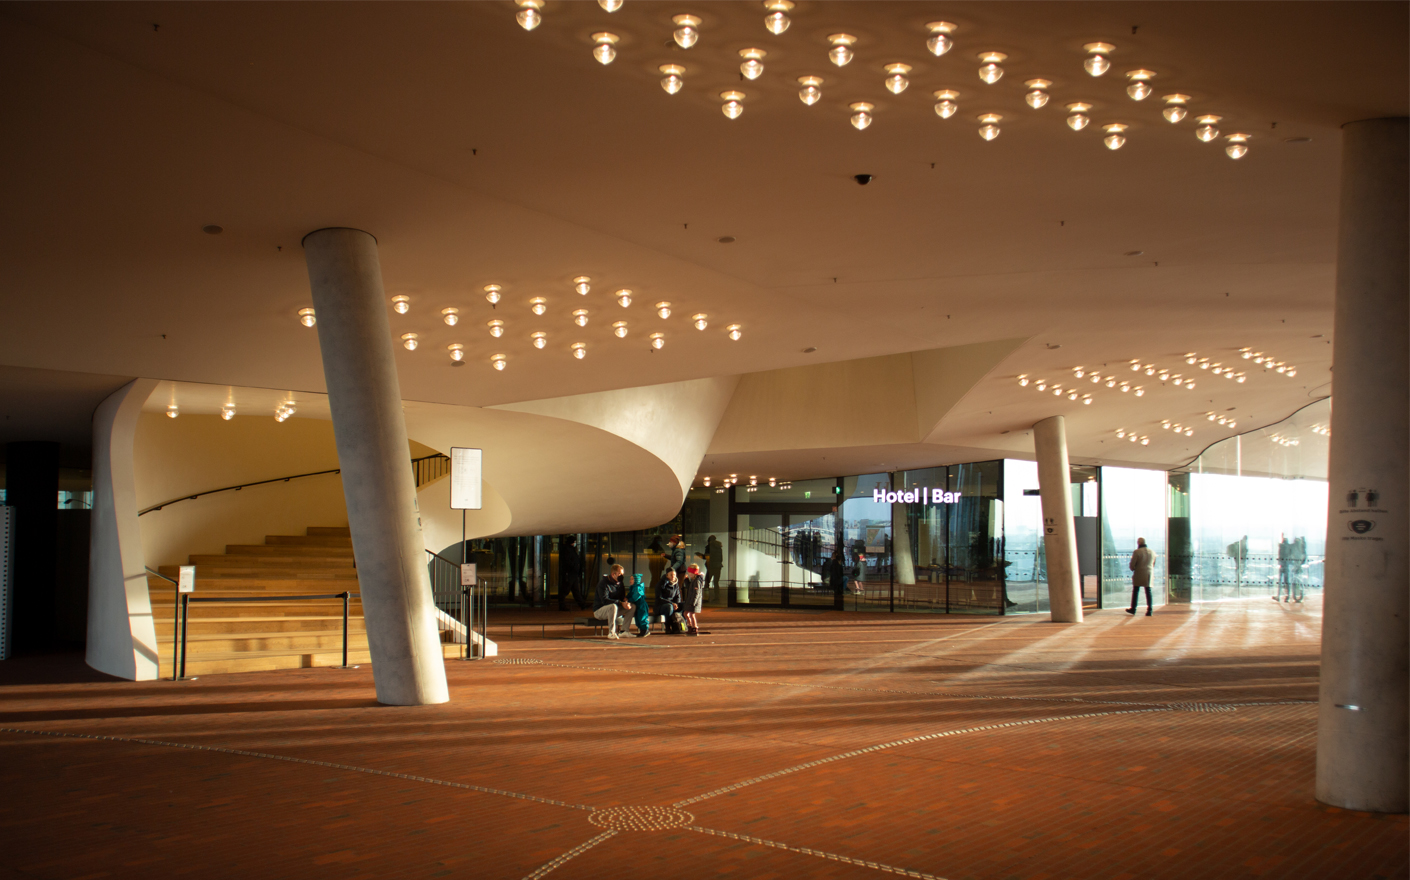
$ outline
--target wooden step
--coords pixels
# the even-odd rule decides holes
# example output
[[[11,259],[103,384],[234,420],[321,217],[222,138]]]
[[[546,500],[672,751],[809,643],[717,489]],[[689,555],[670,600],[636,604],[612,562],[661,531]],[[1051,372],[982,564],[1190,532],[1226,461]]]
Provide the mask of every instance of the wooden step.
[[[193,614],[187,621],[188,636],[199,634],[254,632],[272,633],[341,631],[342,616],[308,615],[277,617],[265,615],[244,617],[231,616],[211,617],[198,617]],[[171,641],[176,622],[168,615],[164,618],[159,617],[154,620],[156,632],[159,640]],[[365,633],[365,620],[360,616],[350,615],[348,623],[350,632]]]
[[[193,653],[187,660],[186,671],[188,677],[203,675],[299,668],[336,667],[342,665],[341,649],[330,652],[287,652],[207,654],[198,656]],[[160,657],[160,676],[169,679],[173,673],[170,645]],[[370,653],[365,650],[349,652],[349,665],[370,665]],[[459,658],[462,647],[456,644],[442,644],[442,656],[447,659]]]
[[[239,568],[289,568],[293,569],[353,567],[354,562],[352,554],[327,551],[314,555],[283,551],[296,551],[304,548],[267,548],[263,545],[250,545],[270,550],[282,551],[274,554],[225,554],[193,555],[188,558],[191,565],[228,569]]]
[[[350,527],[310,527],[306,529],[306,535],[310,537],[342,537],[351,539]]]
[[[226,545],[225,551],[227,556],[244,557],[285,558],[316,560],[321,563],[324,558],[347,561],[353,557],[353,551],[350,545],[346,547],[337,547],[322,545],[311,546],[283,544],[261,544],[257,545]]]
[[[341,625],[335,630],[300,633],[275,633],[251,632],[192,634],[188,632],[187,639],[188,656],[193,658],[198,655],[236,653],[302,653],[340,651],[342,643]],[[367,650],[368,642],[366,632],[354,632],[349,630],[349,650]],[[172,638],[158,639],[158,645],[170,646]]]
[[[265,543],[269,545],[352,548],[351,537],[333,536],[295,536],[271,535],[265,537]]]

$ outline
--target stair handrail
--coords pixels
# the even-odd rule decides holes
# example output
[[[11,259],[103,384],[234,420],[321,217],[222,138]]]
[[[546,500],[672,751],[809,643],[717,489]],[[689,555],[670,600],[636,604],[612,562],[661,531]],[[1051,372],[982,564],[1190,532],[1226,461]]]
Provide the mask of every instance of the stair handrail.
[[[179,637],[181,648],[179,666],[175,668],[173,680],[186,680],[185,667],[187,632],[186,622],[189,618],[189,604],[193,602],[218,603],[255,603],[275,601],[301,601],[331,599],[341,599],[343,604],[342,637],[342,668],[348,668],[348,652],[350,599],[355,597],[360,599],[360,592],[345,591],[339,593],[284,596],[216,597],[195,596],[188,593],[180,594],[181,623]]]
[[[248,487],[280,482],[288,482],[295,479],[331,474],[337,474],[341,472],[341,468],[299,474],[246,483],[207,490],[188,495],[184,495],[158,504],[139,511],[138,516],[160,510],[167,506],[183,501],[196,499],[203,496],[230,491],[238,491]],[[417,464],[434,459],[444,459],[449,460],[447,455],[437,454],[410,460],[413,470],[417,474]],[[422,484],[418,481],[418,487]]]

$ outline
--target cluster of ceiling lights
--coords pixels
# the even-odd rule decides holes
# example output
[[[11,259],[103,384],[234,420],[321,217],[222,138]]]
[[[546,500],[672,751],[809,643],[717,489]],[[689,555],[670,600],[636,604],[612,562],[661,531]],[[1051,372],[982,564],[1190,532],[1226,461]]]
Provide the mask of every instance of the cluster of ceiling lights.
[[[1149,437],[1144,435],[1140,435],[1134,432],[1129,432],[1124,429],[1119,429],[1115,431],[1117,438],[1127,440],[1133,443],[1138,443],[1141,445],[1149,445]]]
[[[293,401],[284,401],[277,405],[275,411],[275,417],[276,421],[282,423],[295,414],[296,409]]]
[[[1208,370],[1214,374],[1241,383],[1246,381],[1246,374],[1224,366],[1220,362],[1216,362],[1207,357],[1199,357],[1197,352],[1187,352],[1184,357],[1187,364],[1197,366],[1201,369]]]
[[[1296,438],[1286,437],[1278,434],[1274,434],[1269,439],[1274,443],[1286,447],[1295,447],[1300,445],[1300,441]]]
[[[737,485],[739,481],[739,474],[730,474],[721,481],[721,485],[716,492],[721,492],[730,487]],[[768,477],[767,482],[769,487],[784,490],[792,488],[790,481],[780,481],[774,477]],[[748,480],[747,492],[755,492],[760,488],[759,483],[760,478],[756,475],[749,475]],[[702,478],[702,484],[704,488],[711,488],[713,478],[707,475]]]
[[[1161,425],[1163,429],[1172,431],[1178,434],[1182,434],[1188,438],[1194,434],[1193,428],[1166,420],[1162,420]]]
[[[924,45],[931,54],[939,58],[952,50],[957,24],[934,20],[925,25],[928,35]],[[1117,47],[1107,42],[1085,43],[1083,68],[1091,77],[1101,77],[1111,69],[1110,57]],[[840,69],[853,61],[858,37],[840,31],[827,36],[829,62]],[[977,53],[979,81],[992,86],[1005,77],[1006,52],[988,50]],[[792,25],[788,14],[796,4],[790,0],[764,0],[766,31],[778,37]],[[682,49],[690,49],[699,42],[701,18],[692,14],[674,15],[672,39]],[[909,88],[912,65],[897,60],[882,65],[884,88],[898,96]],[[1129,99],[1142,102],[1154,93],[1151,83],[1157,72],[1141,68],[1125,71]],[[739,49],[741,77],[752,82],[763,75],[768,50],[755,47]],[[619,35],[601,30],[591,35],[593,58],[606,66],[616,60]],[[1034,78],[1024,81],[1025,103],[1036,111],[1049,104],[1052,79]],[[1174,125],[1187,118],[1190,96],[1178,92],[1162,96],[1165,106],[1161,116]],[[659,65],[661,87],[672,96],[684,89],[686,66],[673,63]],[[527,30],[534,30],[542,21],[543,0],[515,0],[521,8],[516,20]],[[721,112],[730,120],[742,116],[747,94],[738,88],[720,92]],[[816,74],[798,77],[800,100],[809,107],[819,102],[824,78]],[[1066,104],[1068,127],[1079,132],[1089,126],[1092,102],[1079,101]],[[946,120],[958,112],[959,91],[948,88],[934,91],[936,114]],[[995,111],[977,115],[979,135],[988,142],[1000,136],[1003,116]],[[1220,138],[1219,115],[1197,116],[1195,135],[1201,142],[1210,143]],[[1128,123],[1114,122],[1102,125],[1104,146],[1113,151],[1125,146]],[[849,102],[850,122],[858,130],[865,130],[873,123],[873,102]],[[1240,132],[1225,135],[1227,155],[1236,160],[1248,153],[1249,134]],[[623,0],[599,0],[599,5],[610,14],[621,8]]]
[[[1205,413],[1207,421],[1215,421],[1220,425],[1236,430],[1237,424],[1235,418],[1223,416],[1211,411]]]
[[[1329,426],[1321,424],[1315,424],[1309,429],[1314,433],[1323,436],[1330,437],[1330,430]]]
[[[1137,396],[1143,396],[1145,389],[1141,386],[1134,386],[1128,381],[1122,380],[1119,376],[1105,375],[1097,371],[1087,369],[1081,366],[1072,368],[1074,377],[1078,379],[1086,379],[1094,384],[1103,384],[1109,388],[1119,388],[1122,392],[1135,391]]]
[[[1250,348],[1246,347],[1239,350],[1241,355],[1244,359],[1250,359],[1270,370],[1291,377],[1296,377],[1296,367],[1275,359],[1261,352],[1254,351]]]
[[[1075,388],[1064,389],[1060,383],[1051,383],[1045,378],[1032,379],[1026,374],[1020,374],[1017,378],[1018,384],[1023,387],[1029,387],[1030,385],[1040,392],[1051,392],[1054,396],[1063,397],[1073,401],[1081,400],[1084,405],[1090,405],[1093,401],[1093,394],[1085,393]],[[1144,392],[1138,390],[1138,396]],[[1130,390],[1128,387],[1121,390]]]
[[[293,401],[283,401],[276,405],[274,413],[276,421],[282,423],[295,414],[296,408]],[[233,420],[237,413],[236,405],[232,402],[227,402],[221,406],[220,415],[221,419],[227,421]],[[167,406],[165,414],[168,418],[175,419],[180,415],[180,407],[175,401]]]
[[[452,343],[446,347],[452,365],[464,365],[467,347],[462,343]],[[547,297],[537,296],[526,301],[532,315],[541,317],[550,310]],[[503,298],[503,287],[498,284],[484,285],[485,299],[495,309]],[[506,321],[497,318],[486,321],[486,328],[491,337],[498,339],[506,335]],[[391,301],[393,311],[400,315],[409,314],[411,307],[411,297],[397,294]],[[667,321],[676,310],[672,302],[663,300],[655,303],[653,308],[658,318]],[[572,282],[574,292],[585,297],[591,292],[591,277],[578,275]],[[572,323],[580,329],[588,326],[591,315],[589,308],[571,310]],[[400,334],[401,345],[409,351],[416,351],[422,338],[416,331]],[[459,324],[461,316],[459,308],[449,307],[441,310],[441,318],[446,325],[454,327]],[[623,287],[612,295],[621,308],[632,306],[634,291]],[[705,331],[710,325],[709,315],[703,312],[690,315],[690,324],[698,331]],[[548,343],[548,332],[534,331],[528,336],[535,349],[544,350]],[[646,337],[653,351],[665,347],[666,336],[665,332],[652,332]],[[724,326],[725,336],[732,341],[739,341],[743,334],[742,324],[734,323]],[[618,338],[627,338],[629,331],[629,322],[622,320],[611,323],[612,334]],[[316,322],[313,308],[299,310],[299,321],[304,327],[313,327]],[[501,371],[506,368],[508,359],[502,352],[490,355],[489,362],[494,369]],[[574,342],[568,348],[576,359],[586,358],[588,346],[586,342]]]
[[[1131,371],[1142,372],[1148,376],[1157,378],[1161,383],[1170,382],[1178,387],[1182,387],[1188,390],[1194,390],[1195,382],[1169,370],[1150,363],[1143,363],[1138,359],[1132,359],[1129,363]]]

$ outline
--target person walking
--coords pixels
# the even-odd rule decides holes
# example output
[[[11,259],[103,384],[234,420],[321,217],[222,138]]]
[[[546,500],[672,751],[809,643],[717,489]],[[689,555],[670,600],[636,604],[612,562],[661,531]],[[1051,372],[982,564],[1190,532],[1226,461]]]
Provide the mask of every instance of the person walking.
[[[687,575],[682,583],[681,596],[681,610],[687,626],[687,636],[698,636],[698,625],[696,615],[702,611],[705,579],[698,566],[692,564],[687,567]]]
[[[665,620],[665,632],[669,634],[680,633],[683,628],[683,619],[681,615],[681,594],[679,582],[674,569],[667,568],[657,586],[657,613]]]
[[[1140,589],[1145,588],[1147,607],[1146,616],[1152,616],[1151,580],[1154,562],[1154,553],[1147,547],[1145,538],[1139,536],[1137,540],[1138,546],[1133,552],[1128,566],[1132,574],[1133,589],[1131,605],[1126,612],[1135,616],[1138,604]]]
[[[639,639],[649,636],[651,624],[649,607],[645,597],[645,592],[642,574],[633,574],[633,582],[628,586],[627,599],[633,609],[635,623],[637,627]]]
[[[628,623],[633,605],[628,600],[623,585],[623,568],[619,565],[613,565],[597,586],[593,615],[597,619],[606,621],[609,639],[620,639],[619,629],[624,632],[628,631]]]

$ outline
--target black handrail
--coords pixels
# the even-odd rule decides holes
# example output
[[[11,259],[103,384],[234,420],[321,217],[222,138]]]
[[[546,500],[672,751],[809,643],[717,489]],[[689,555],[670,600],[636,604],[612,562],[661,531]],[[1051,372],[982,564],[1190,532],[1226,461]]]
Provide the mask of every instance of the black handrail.
[[[299,601],[323,599],[343,599],[342,654],[342,668],[348,668],[348,640],[350,601],[352,597],[360,597],[360,593],[345,591],[340,593],[284,596],[234,597],[199,597],[188,594],[181,594],[180,661],[178,673],[173,680],[186,679],[185,662],[186,658],[187,624],[189,617],[189,604],[193,602],[222,603],[255,603],[271,601]]]
[[[180,595],[179,582],[149,567],[143,566],[147,572],[171,583],[176,589],[174,595],[173,612],[174,616],[173,625],[173,681],[177,681],[177,673],[179,658],[177,638],[177,629],[179,628],[181,611],[179,599]]]
[[[186,500],[194,500],[202,496],[229,491],[238,491],[244,488],[273,483],[290,481],[294,479],[323,475],[341,473],[341,468],[306,473],[230,486],[204,491],[185,496],[178,497],[139,511],[139,516],[162,509],[166,506]],[[410,460],[414,474],[418,477],[417,486],[422,485],[421,469],[416,465],[441,458],[449,461],[449,457],[438,453],[433,455]]]

